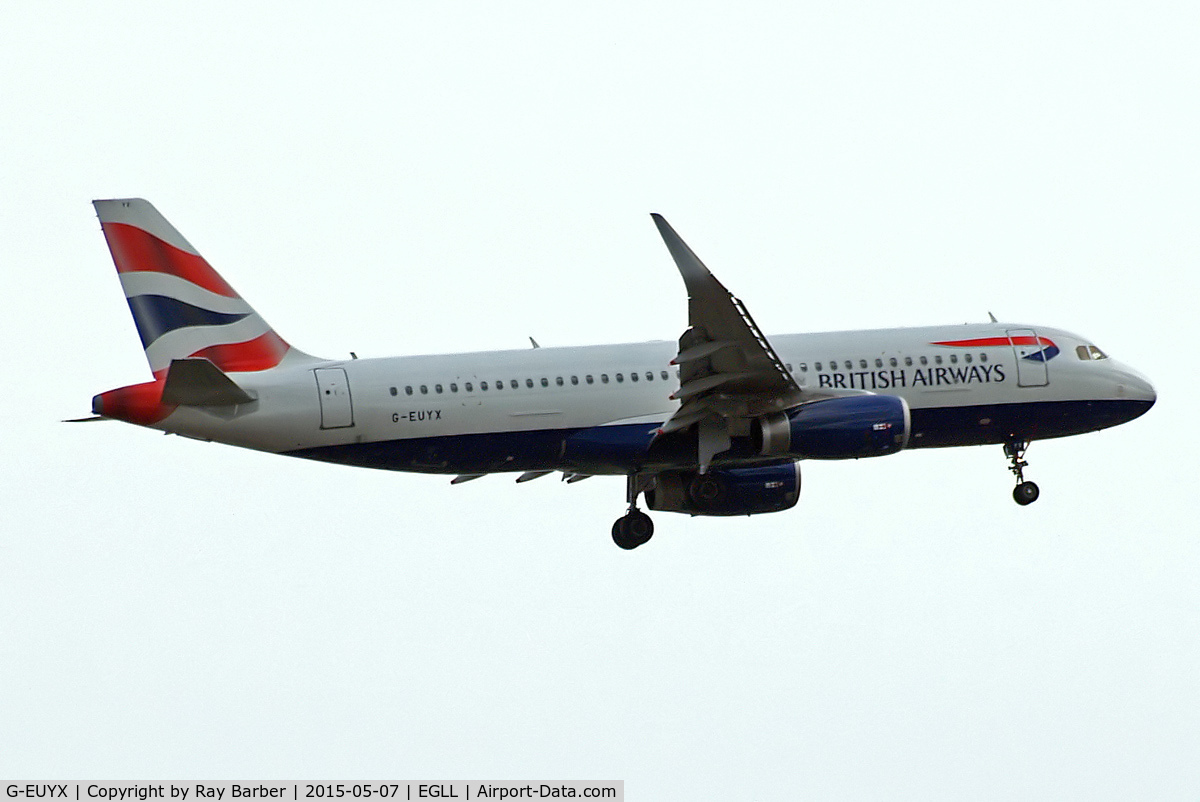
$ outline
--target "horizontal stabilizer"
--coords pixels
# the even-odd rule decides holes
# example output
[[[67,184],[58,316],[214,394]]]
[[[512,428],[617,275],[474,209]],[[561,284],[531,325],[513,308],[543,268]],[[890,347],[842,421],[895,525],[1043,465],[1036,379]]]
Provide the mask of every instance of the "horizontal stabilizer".
[[[226,406],[247,403],[255,400],[211,362],[204,358],[173,359],[167,373],[161,403],[171,405],[204,406]]]

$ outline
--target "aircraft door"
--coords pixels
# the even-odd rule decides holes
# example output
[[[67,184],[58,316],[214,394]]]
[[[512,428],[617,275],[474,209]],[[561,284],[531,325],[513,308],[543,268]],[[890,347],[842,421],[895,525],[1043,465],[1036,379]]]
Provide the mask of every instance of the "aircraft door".
[[[1033,329],[1014,329],[1006,331],[1016,357],[1018,387],[1039,387],[1048,385],[1048,371],[1046,359],[1046,348]]]
[[[354,425],[352,403],[346,372],[343,368],[314,369],[318,389],[321,413],[321,428],[326,429],[350,427]]]

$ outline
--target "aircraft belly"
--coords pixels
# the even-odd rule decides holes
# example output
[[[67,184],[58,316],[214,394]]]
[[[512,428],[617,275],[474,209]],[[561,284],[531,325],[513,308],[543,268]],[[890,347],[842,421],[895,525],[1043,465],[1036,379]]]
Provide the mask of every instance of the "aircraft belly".
[[[1153,402],[1136,400],[1071,400],[911,408],[912,431],[908,448],[999,444],[1015,440],[1030,440],[1056,438],[1108,428],[1134,419],[1149,409]]]

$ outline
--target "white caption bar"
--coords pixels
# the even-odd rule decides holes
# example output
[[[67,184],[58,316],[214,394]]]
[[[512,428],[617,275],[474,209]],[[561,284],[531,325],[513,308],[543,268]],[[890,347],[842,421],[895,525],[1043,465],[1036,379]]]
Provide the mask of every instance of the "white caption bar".
[[[23,801],[60,800],[67,802],[145,802],[149,800],[173,800],[177,802],[229,802],[233,800],[287,800],[291,802],[327,802],[331,800],[461,800],[496,800],[590,799],[624,802],[624,781],[574,781],[538,782],[532,781],[372,782],[164,782],[104,781],[100,782],[3,782],[4,798]]]

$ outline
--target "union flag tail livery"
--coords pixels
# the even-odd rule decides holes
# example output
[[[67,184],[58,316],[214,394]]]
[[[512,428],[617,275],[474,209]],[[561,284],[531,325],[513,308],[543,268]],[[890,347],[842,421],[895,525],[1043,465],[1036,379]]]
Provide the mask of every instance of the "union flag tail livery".
[[[262,371],[276,367],[290,355],[293,360],[308,357],[290,347],[149,202],[141,199],[94,200],[94,204],[150,367],[155,376],[162,379],[174,359],[206,358],[224,372]]]
[[[94,396],[95,414],[187,437],[298,457],[370,468],[449,475],[454,485],[495,473],[515,473],[519,484],[560,471],[567,485],[595,475],[624,476],[628,511],[612,526],[612,539],[625,550],[648,542],[654,523],[637,505],[640,497],[651,510],[713,517],[781,512],[798,503],[801,461],[885,456],[912,448],[1001,445],[1016,482],[1012,497],[1023,506],[1038,499],[1038,486],[1024,478],[1026,448],[1032,441],[1091,432],[1135,419],[1153,406],[1157,396],[1149,381],[1078,335],[1045,326],[995,322],[957,326],[767,335],[661,216],[652,217],[688,289],[689,326],[677,340],[608,345],[350,360],[322,360],[291,348],[147,201],[128,199],[94,202],[154,379]]]

